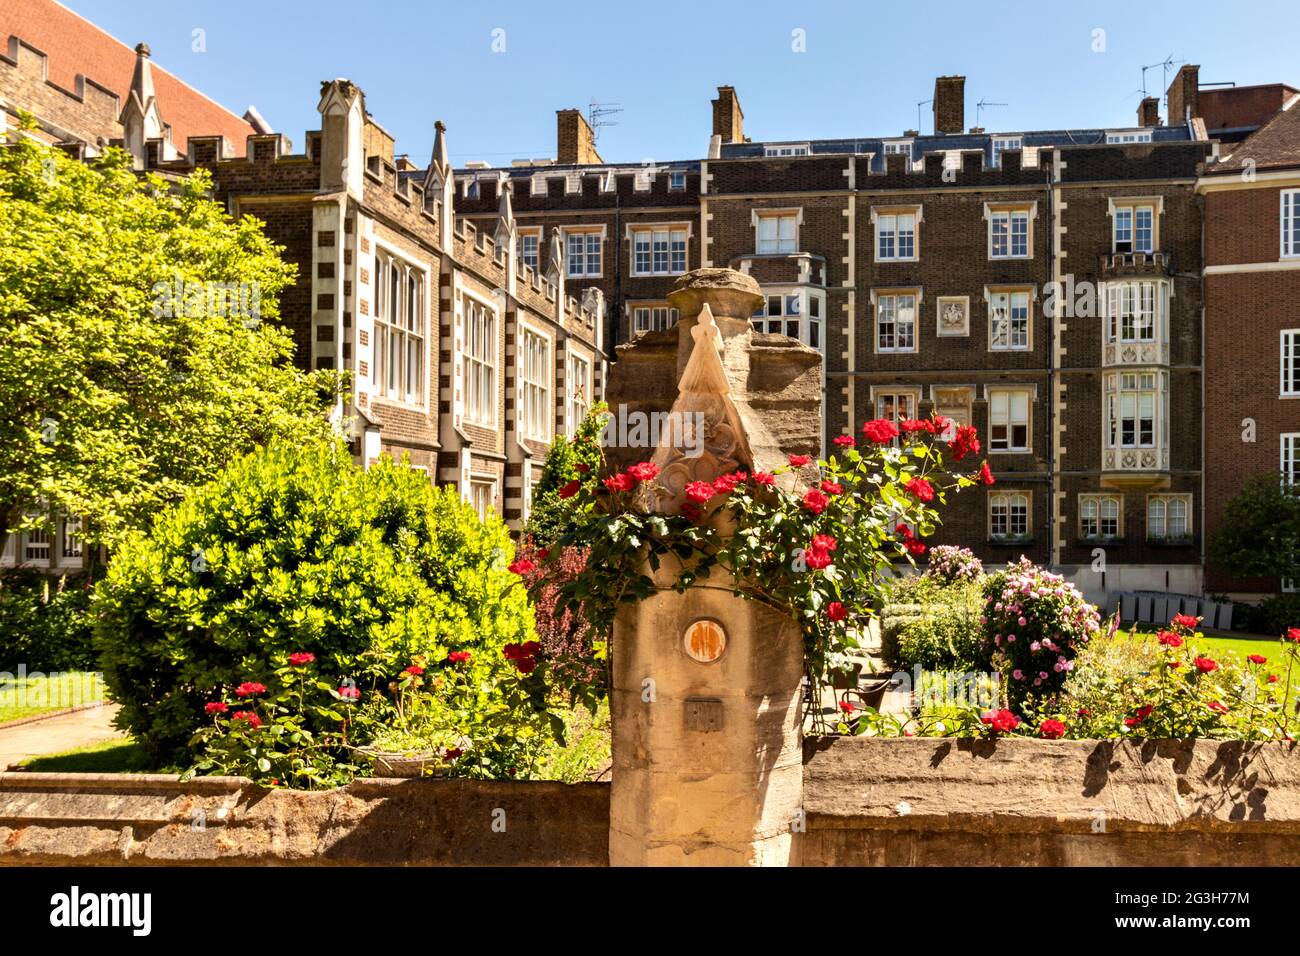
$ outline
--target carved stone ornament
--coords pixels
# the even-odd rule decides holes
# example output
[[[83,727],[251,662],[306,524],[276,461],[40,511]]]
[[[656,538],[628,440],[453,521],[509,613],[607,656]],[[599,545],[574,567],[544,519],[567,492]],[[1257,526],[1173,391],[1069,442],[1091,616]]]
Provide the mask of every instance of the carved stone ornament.
[[[692,349],[678,386],[678,394],[671,409],[671,416],[681,427],[663,429],[659,444],[651,459],[661,470],[655,487],[643,486],[644,503],[649,510],[661,513],[677,513],[686,500],[685,487],[693,481],[710,481],[741,468],[752,470],[752,457],[743,427],[730,394],[730,386],[721,359],[721,338],[710,307],[706,303],[700,311],[697,324],[689,331],[693,338]]]

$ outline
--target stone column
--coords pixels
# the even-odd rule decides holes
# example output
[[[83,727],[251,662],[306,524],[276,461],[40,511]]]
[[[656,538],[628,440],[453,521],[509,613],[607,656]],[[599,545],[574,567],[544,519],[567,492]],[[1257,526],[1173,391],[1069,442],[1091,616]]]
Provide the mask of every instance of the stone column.
[[[670,590],[681,568],[667,561],[652,577],[661,589],[648,599],[620,610],[613,629],[611,703],[613,751],[609,853],[611,865],[798,865],[797,823],[802,820],[802,712],[803,640],[796,622],[766,606],[733,596],[722,571],[680,594]],[[711,479],[739,468],[771,470],[784,455],[747,402],[744,387],[752,344],[749,320],[760,298],[753,279],[730,270],[703,270],[685,276],[671,299],[680,311],[675,411],[702,416],[705,436],[703,455],[689,457],[665,439],[649,458],[661,466],[661,490],[645,498],[648,509],[677,514],[686,481]],[[812,406],[805,414],[819,424],[820,409]],[[664,353],[664,374],[672,374],[670,353]],[[703,520],[727,522],[721,511]]]

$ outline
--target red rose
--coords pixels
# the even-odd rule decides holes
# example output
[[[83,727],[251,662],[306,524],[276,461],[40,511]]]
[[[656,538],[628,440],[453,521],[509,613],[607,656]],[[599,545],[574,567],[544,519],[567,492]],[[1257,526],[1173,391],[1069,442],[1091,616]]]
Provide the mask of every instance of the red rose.
[[[297,652],[289,655],[288,662],[293,666],[303,666],[311,663],[315,661],[315,655],[310,652]]]
[[[425,669],[421,666],[413,664],[404,669],[403,673],[412,676],[420,676],[425,673]]]
[[[775,482],[775,476],[770,473],[756,471],[753,475],[753,480],[758,484],[764,486],[772,486]]]
[[[905,488],[922,502],[929,502],[933,500],[935,496],[934,488],[928,480],[920,477],[914,477],[906,483]]]
[[[527,558],[519,558],[508,566],[508,570],[513,573],[521,576],[530,573],[536,569],[536,563]]]
[[[229,709],[227,704],[223,702],[208,702],[205,706],[205,710],[206,714],[224,713],[228,712]]]
[[[360,698],[361,694],[359,688],[353,685],[342,685],[336,690],[340,697],[353,700]]]
[[[453,651],[448,654],[448,660],[453,663],[466,663],[471,660],[471,652],[467,651]]]
[[[927,545],[918,539],[913,538],[908,540],[906,544],[908,551],[915,555],[923,555],[927,550]]]
[[[883,444],[891,441],[899,435],[899,429],[892,421],[885,419],[875,419],[865,423],[863,427],[863,433],[869,440],[877,444]]]
[[[811,464],[811,458],[807,455],[792,455],[789,456],[789,465],[795,468],[801,468]]]
[[[1229,708],[1221,702],[1217,701],[1208,702],[1208,707],[1212,710],[1218,713],[1224,714],[1228,713]]]
[[[715,493],[722,495],[730,494],[738,484],[744,480],[747,476],[742,470],[737,472],[721,476],[715,480],[712,484]]]
[[[1246,658],[1251,662],[1258,665],[1262,665],[1268,662],[1265,656],[1257,654],[1251,654]]]
[[[899,523],[896,527],[895,531],[905,539],[910,539],[913,537],[913,533],[909,526],[904,523]]]
[[[1208,673],[1218,669],[1218,663],[1212,659],[1201,657],[1195,658],[1195,665],[1200,672],[1204,673]]]
[[[686,485],[685,489],[685,493],[688,499],[697,504],[702,504],[707,502],[715,495],[715,489],[712,483],[704,481],[694,481]]]
[[[925,420],[913,419],[907,419],[899,422],[899,427],[903,433],[910,434],[923,431],[932,431],[931,423]]]
[[[809,567],[815,570],[822,570],[829,566],[833,563],[833,559],[829,551],[823,549],[811,547],[804,551],[805,561]]]
[[[820,515],[825,509],[830,500],[819,490],[814,489],[807,492],[802,499],[803,506],[815,515]]]
[[[843,493],[843,487],[838,483],[828,480],[823,480],[820,485],[821,490],[829,495],[835,496]]]
[[[531,673],[536,668],[536,660],[531,657],[527,657],[515,661],[516,666],[520,673],[525,674]]]
[[[581,474],[586,474],[590,472],[590,466],[584,463],[577,463],[575,466],[576,470]]]
[[[1172,619],[1171,625],[1177,627],[1182,627],[1193,630],[1196,628],[1199,622],[1199,618],[1191,615],[1179,614]]]
[[[993,485],[995,481],[994,477],[986,460],[982,465],[980,470],[976,476],[979,483],[989,486]]]
[[[702,512],[699,505],[689,501],[682,504],[681,509],[681,514],[693,522],[698,522],[702,516]]]
[[[978,432],[973,426],[967,425],[958,428],[951,443],[952,457],[954,461],[960,461],[968,454],[979,454],[981,447],[978,437]]]
[[[445,762],[450,762],[462,756],[464,752],[462,748],[447,748],[444,753],[443,758]]]
[[[659,473],[659,467],[651,462],[641,462],[630,467],[626,472],[639,482],[650,481],[657,477]]]
[[[834,552],[837,548],[838,543],[836,538],[830,535],[824,534],[818,534],[813,537],[809,547]]]
[[[628,473],[621,473],[604,479],[603,485],[612,493],[628,492],[632,490],[635,484],[634,479]]]
[[[1275,683],[1279,681],[1279,676],[1275,674],[1269,674],[1266,680],[1270,683]]]
[[[936,435],[943,433],[951,423],[951,420],[941,415],[934,414],[929,424],[929,430]]]
[[[236,721],[246,722],[250,727],[255,729],[261,726],[262,722],[260,718],[256,713],[249,711],[240,711],[233,714],[233,720]]]
[[[1157,635],[1157,639],[1160,644],[1166,646],[1173,648],[1177,648],[1182,646],[1184,642],[1181,637],[1169,631],[1160,631]]]
[[[844,606],[841,602],[836,601],[830,603],[827,607],[827,616],[830,621],[835,622],[844,620],[847,616],[847,612]]]
[[[245,697],[255,696],[266,692],[266,687],[262,684],[258,682],[244,682],[235,689],[236,696]]]
[[[850,701],[845,700],[840,702],[839,707],[843,713],[848,714],[855,712],[858,708]]]
[[[851,435],[843,434],[833,438],[833,444],[842,447],[852,447],[856,445],[855,439]]]
[[[558,496],[562,499],[567,499],[576,495],[580,488],[581,484],[577,478],[566,483],[558,492]]]
[[[995,732],[1006,733],[1013,731],[1019,726],[1020,720],[1011,711],[1003,709],[996,712],[982,716],[981,721],[992,728]]]
[[[1054,719],[1047,719],[1042,722],[1039,729],[1040,736],[1046,739],[1060,739],[1066,732],[1066,727],[1061,721]]]
[[[1288,629],[1285,635],[1285,639],[1292,642],[1300,643],[1300,628],[1293,628]]]

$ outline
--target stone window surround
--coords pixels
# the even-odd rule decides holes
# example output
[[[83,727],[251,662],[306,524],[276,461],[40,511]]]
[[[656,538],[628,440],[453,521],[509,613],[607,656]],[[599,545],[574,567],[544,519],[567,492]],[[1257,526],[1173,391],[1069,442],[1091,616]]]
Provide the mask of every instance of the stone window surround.
[[[801,247],[801,232],[804,216],[803,207],[792,207],[751,208],[751,224],[754,230],[754,243],[755,255],[788,255],[799,251]],[[794,248],[788,251],[762,252],[759,248],[759,233],[761,220],[771,218],[787,218],[793,216],[795,223]]]
[[[626,226],[624,240],[628,246],[628,259],[629,275],[635,277],[675,276],[690,271],[690,244],[693,234],[693,224],[690,220],[680,221],[642,222],[630,223]],[[643,272],[636,269],[636,254],[635,239],[638,232],[666,231],[670,233],[669,270],[665,272],[653,272],[653,248],[652,251],[652,270]],[[671,233],[685,231],[685,259],[684,268],[679,271],[671,269]]]
[[[1160,223],[1164,210],[1164,196],[1139,195],[1129,196],[1109,196],[1107,214],[1111,221],[1111,251],[1115,253],[1115,215],[1117,208],[1135,209],[1148,206],[1152,208],[1152,224],[1151,253],[1160,249]],[[1132,228],[1136,229],[1136,217]]]
[[[607,237],[607,229],[605,225],[595,226],[569,225],[559,227],[563,253],[565,257],[565,277],[579,279],[596,279],[603,278],[605,259],[604,249]],[[596,272],[573,273],[569,271],[568,249],[570,236],[576,234],[600,234],[600,269]]]
[[[478,510],[481,517],[486,517],[486,512],[494,510],[496,505],[500,498],[498,477],[494,474],[482,472],[471,472],[466,489],[466,500]],[[488,490],[489,497],[485,509],[480,509],[477,491],[484,488]]]
[[[996,261],[1012,259],[1021,260],[1028,260],[1034,257],[1035,222],[1037,218],[1037,199],[1026,201],[988,201],[983,204],[983,217],[987,223],[986,232],[986,256],[988,260]],[[1026,254],[1022,256],[1008,255],[994,255],[993,246],[993,225],[995,214],[1022,212],[1027,213],[1026,239]],[[1008,251],[1010,251],[1010,229],[1008,229]]]
[[[873,288],[869,290],[869,301],[872,311],[872,324],[871,329],[873,354],[920,354],[920,334],[924,295],[923,288],[919,286]],[[913,346],[908,349],[891,348],[881,349],[879,343],[879,320],[878,299],[882,297],[895,297],[901,295],[913,295],[915,299],[913,311]]]
[[[1034,330],[1035,316],[1034,305],[1038,298],[1038,286],[1031,284],[996,284],[998,285],[984,285],[983,296],[986,306],[987,319],[986,323],[987,339],[986,352],[1032,352],[1034,347]],[[1014,293],[1028,293],[1028,310],[1026,318],[1026,326],[1027,340],[1025,346],[994,347],[992,298],[996,294],[1011,294]],[[1010,329],[1008,325],[1008,341],[1010,341]]]
[[[995,542],[1003,540],[1018,540],[1032,536],[1034,531],[1033,520],[1033,490],[1009,489],[991,491],[988,493],[986,510],[988,539]],[[1016,499],[1024,499],[1025,517],[1025,530],[1021,532],[1010,532],[1010,508]],[[1008,533],[995,533],[993,527],[994,505],[999,502],[1006,502]]]
[[[1109,540],[1122,538],[1124,534],[1124,508],[1123,495],[1118,493],[1094,493],[1090,492],[1078,494],[1078,530],[1079,538],[1083,540]],[[1101,531],[1101,524],[1103,515],[1101,510],[1105,501],[1113,501],[1117,504],[1116,521],[1116,533],[1107,535]],[[1097,533],[1088,535],[1084,527],[1084,504],[1090,502],[1096,503],[1097,512]]]
[[[1193,494],[1189,493],[1179,493],[1159,492],[1146,495],[1147,540],[1170,537],[1169,530],[1169,503],[1175,500],[1183,501],[1185,508],[1185,529],[1180,536],[1194,534]],[[1152,504],[1156,502],[1163,502],[1165,510],[1163,518],[1164,524],[1164,532],[1152,535]]]
[[[923,204],[919,202],[870,206],[870,220],[873,226],[873,262],[916,262],[920,260],[921,226],[923,219]],[[883,258],[879,256],[879,241],[880,237],[879,216],[914,215],[913,238],[913,254],[908,257],[895,256]],[[897,251],[897,228],[895,234],[895,248]]]
[[[988,404],[988,439],[986,450],[988,455],[1022,455],[1032,453],[1034,441],[1034,407],[1037,400],[1037,386],[1032,384],[1000,383],[995,385],[989,384],[984,386],[983,400]],[[997,449],[992,448],[992,393],[1003,391],[1010,392],[1023,392],[1028,393],[1026,431],[1027,446]],[[1010,440],[1010,432],[1008,427],[1008,444]]]

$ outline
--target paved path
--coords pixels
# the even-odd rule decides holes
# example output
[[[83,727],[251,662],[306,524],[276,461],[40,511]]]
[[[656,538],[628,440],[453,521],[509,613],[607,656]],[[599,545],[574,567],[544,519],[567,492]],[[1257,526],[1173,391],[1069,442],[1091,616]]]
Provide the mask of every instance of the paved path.
[[[117,710],[116,705],[108,705],[48,718],[0,730],[0,771],[29,757],[57,753],[125,736],[111,725]]]

